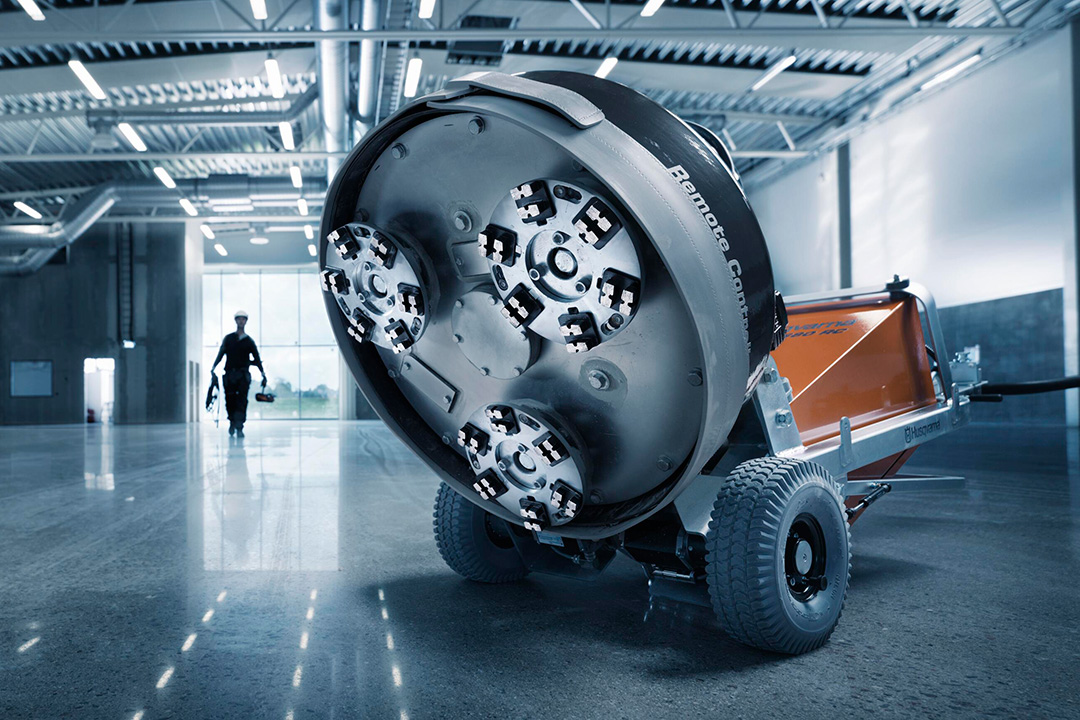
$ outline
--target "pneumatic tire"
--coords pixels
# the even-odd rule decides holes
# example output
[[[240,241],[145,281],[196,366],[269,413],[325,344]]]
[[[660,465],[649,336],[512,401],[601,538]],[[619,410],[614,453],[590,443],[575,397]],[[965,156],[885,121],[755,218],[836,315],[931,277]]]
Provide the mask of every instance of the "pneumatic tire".
[[[503,520],[489,513],[463,497],[447,484],[442,483],[437,494],[434,511],[434,527],[436,543],[441,556],[449,567],[467,579],[485,583],[505,583],[520,580],[530,573],[517,550]]]
[[[805,461],[768,457],[748,461],[735,468],[717,494],[707,536],[707,581],[713,608],[723,629],[736,641],[761,649],[786,654],[802,654],[824,645],[836,626],[842,612],[850,575],[850,534],[838,488],[821,466]]]

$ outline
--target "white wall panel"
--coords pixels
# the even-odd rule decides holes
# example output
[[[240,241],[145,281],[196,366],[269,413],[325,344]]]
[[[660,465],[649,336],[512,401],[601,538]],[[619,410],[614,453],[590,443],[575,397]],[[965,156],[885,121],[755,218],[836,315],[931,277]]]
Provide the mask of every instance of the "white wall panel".
[[[752,193],[749,200],[760,221],[769,247],[778,289],[786,295],[827,290],[838,286],[839,278],[837,249],[838,241],[838,214],[836,160],[835,152],[824,156],[773,183]]]
[[[1074,233],[1069,36],[1062,31],[960,82],[852,140],[852,268],[854,285],[875,284],[895,271],[927,284],[944,307],[1063,287],[1065,250]],[[806,199],[791,198],[791,207],[802,210],[822,192],[803,177],[800,192]],[[765,203],[762,210],[770,215],[783,212],[783,204]],[[790,226],[793,219],[767,217],[764,224]],[[823,219],[808,214],[807,223],[819,227]],[[771,196],[784,180],[765,190]]]

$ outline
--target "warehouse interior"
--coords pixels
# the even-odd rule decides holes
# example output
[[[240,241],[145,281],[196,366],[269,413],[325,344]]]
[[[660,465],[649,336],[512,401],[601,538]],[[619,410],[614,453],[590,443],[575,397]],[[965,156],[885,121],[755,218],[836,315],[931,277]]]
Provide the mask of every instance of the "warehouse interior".
[[[919,448],[908,464],[913,472],[965,478],[962,486],[887,496],[853,527],[850,583],[842,621],[824,648],[789,658],[729,640],[703,607],[654,597],[637,563],[621,556],[591,582],[536,574],[507,586],[471,583],[444,566],[432,535],[432,507],[441,478],[372,408],[345,359],[320,286],[323,202],[350,151],[409,103],[470,72],[571,71],[622,83],[721,139],[768,245],[776,289],[788,298],[909,278],[934,293],[948,357],[961,352],[993,383],[1080,375],[1080,0],[179,0],[0,0],[0,548],[0,712],[6,717],[277,717],[773,717],[797,707],[806,717],[1077,717],[1074,588],[1080,559],[1080,397],[1076,388],[971,405],[971,424]],[[266,372],[251,382],[246,428],[234,437],[221,400],[205,407],[219,349],[242,309]]]

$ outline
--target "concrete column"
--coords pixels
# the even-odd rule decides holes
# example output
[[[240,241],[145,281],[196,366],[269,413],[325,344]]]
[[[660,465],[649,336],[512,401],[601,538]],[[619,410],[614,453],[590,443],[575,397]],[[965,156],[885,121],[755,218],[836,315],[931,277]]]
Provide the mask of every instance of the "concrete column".
[[[838,216],[837,221],[839,282],[842,289],[852,287],[851,202],[851,170],[850,149],[849,144],[845,143],[836,149],[837,177],[837,200]]]
[[[1080,375],[1080,352],[1077,345],[1080,340],[1080,20],[1073,19],[1070,27],[1072,96],[1072,146],[1069,155],[1073,161],[1074,229],[1072,237],[1066,239],[1064,250],[1065,277],[1063,298],[1064,304],[1064,341],[1065,375]],[[1080,390],[1068,390],[1066,394],[1066,422],[1071,427],[1080,427]]]

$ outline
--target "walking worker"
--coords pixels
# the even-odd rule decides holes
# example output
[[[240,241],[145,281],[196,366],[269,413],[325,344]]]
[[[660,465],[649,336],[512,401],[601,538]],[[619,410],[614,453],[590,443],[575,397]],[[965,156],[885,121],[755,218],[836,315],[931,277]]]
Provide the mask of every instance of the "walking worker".
[[[245,310],[238,310],[235,315],[236,331],[225,336],[211,370],[212,374],[224,356],[226,360],[223,386],[227,413],[230,423],[229,434],[244,437],[243,427],[245,422],[251,378],[249,368],[253,364],[257,367],[262,375],[262,384],[265,388],[267,380],[255,342],[244,330],[249,317]]]

